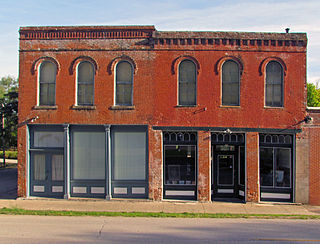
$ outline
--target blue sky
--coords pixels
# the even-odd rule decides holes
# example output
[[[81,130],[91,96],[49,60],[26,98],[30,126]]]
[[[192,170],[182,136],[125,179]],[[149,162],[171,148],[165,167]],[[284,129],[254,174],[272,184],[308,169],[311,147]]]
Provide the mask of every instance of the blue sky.
[[[164,1],[142,0],[119,0],[115,1],[101,0],[17,0],[2,0],[0,11],[0,77],[8,75],[18,77],[18,31],[20,26],[75,25],[154,25],[159,31],[174,30],[234,31],[279,32],[284,32],[285,27],[290,27],[290,32],[306,32],[308,36],[308,56],[307,67],[308,82],[315,82],[320,81],[320,0],[299,1],[295,0],[267,0],[263,1],[241,0],[191,0],[168,0]]]

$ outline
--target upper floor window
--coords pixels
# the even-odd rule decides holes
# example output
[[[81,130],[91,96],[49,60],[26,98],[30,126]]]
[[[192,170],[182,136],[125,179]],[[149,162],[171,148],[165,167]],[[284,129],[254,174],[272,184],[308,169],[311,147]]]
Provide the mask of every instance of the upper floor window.
[[[222,105],[231,106],[239,106],[240,104],[240,77],[239,66],[237,62],[230,60],[229,60],[225,62],[224,63],[222,67]]]
[[[266,106],[277,107],[282,107],[283,105],[283,68],[280,63],[279,63],[275,61],[272,61],[267,64],[266,68],[266,72],[265,93],[265,104]]]
[[[189,106],[196,105],[196,90],[197,82],[196,67],[195,63],[190,60],[185,60],[180,63],[179,68],[179,74],[178,95],[178,105],[182,105]]]
[[[55,98],[56,78],[56,72],[57,68],[55,64],[49,61],[45,61],[40,64],[39,81],[39,105],[46,105],[50,106],[55,105]]]
[[[116,79],[115,100],[115,105],[130,106],[134,105],[133,104],[133,69],[131,64],[127,61],[120,61],[116,66]]]
[[[93,105],[94,101],[94,67],[92,63],[87,61],[82,61],[84,62],[79,63],[77,70],[77,105]]]

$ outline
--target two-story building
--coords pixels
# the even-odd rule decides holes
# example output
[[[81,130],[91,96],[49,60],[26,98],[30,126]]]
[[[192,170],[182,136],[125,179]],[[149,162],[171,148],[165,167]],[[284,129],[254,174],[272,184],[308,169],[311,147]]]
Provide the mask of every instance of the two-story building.
[[[75,27],[20,27],[19,92],[19,124],[18,139],[19,161],[18,194],[23,197],[38,196],[63,198],[76,197],[123,198],[138,198],[156,200],[170,199],[208,201],[219,199],[240,199],[246,201],[272,201],[309,202],[309,196],[304,189],[310,185],[304,178],[309,169],[304,160],[303,139],[299,139],[302,132],[302,125],[308,120],[306,109],[306,53],[307,39],[305,33],[190,32],[158,31],[152,26],[79,26]]]

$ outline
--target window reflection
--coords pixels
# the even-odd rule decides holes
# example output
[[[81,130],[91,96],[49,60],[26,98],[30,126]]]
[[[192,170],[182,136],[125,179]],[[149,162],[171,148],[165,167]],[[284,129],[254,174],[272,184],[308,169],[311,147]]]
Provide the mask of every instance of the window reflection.
[[[165,185],[195,185],[195,161],[196,163],[195,153],[196,147],[191,145],[184,146],[177,145],[165,146]]]

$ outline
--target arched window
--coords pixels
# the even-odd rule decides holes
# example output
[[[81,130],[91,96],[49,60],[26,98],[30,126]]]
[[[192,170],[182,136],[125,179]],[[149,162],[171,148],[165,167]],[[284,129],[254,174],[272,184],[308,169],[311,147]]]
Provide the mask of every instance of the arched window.
[[[126,106],[132,106],[133,104],[133,70],[132,66],[129,62],[125,61],[120,61],[116,66],[116,82],[115,101],[115,105]]]
[[[283,68],[280,63],[279,63],[275,61],[272,61],[267,64],[266,68],[266,72],[265,93],[265,104],[266,106],[277,107],[282,107],[283,105]]]
[[[222,67],[222,105],[231,106],[239,106],[240,104],[240,77],[239,66],[237,62],[230,60],[229,60],[225,62],[224,63]]]
[[[77,105],[93,105],[94,101],[94,68],[93,64],[87,61],[82,61],[84,62],[79,63],[77,70]]]
[[[55,105],[55,92],[56,76],[56,72],[57,68],[55,64],[49,61],[45,61],[40,64],[39,79],[39,105],[45,105],[50,106]]]
[[[190,60],[185,60],[180,63],[179,68],[179,72],[178,103],[180,105],[186,105],[184,106],[196,105],[196,85],[197,87],[196,67],[195,63]]]

